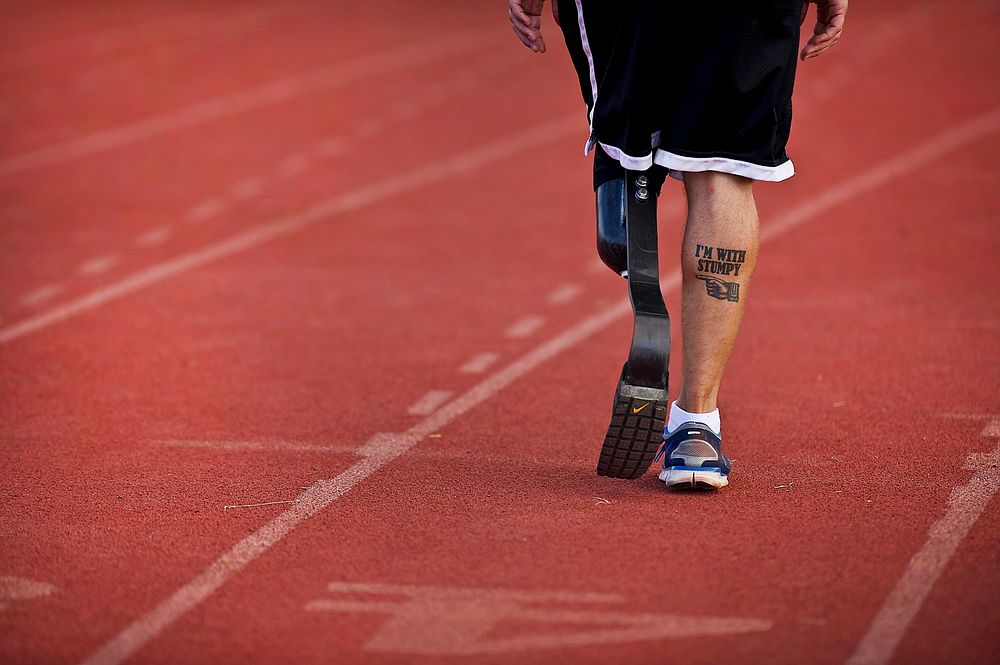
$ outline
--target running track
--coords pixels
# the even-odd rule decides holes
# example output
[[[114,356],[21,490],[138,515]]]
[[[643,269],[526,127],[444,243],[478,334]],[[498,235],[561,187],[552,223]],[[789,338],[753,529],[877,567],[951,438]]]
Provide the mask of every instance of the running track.
[[[634,483],[601,479],[592,472],[630,327],[623,283],[595,264],[584,118],[567,57],[550,27],[550,54],[534,58],[510,36],[501,2],[455,2],[436,8],[412,2],[356,3],[26,3],[5,9],[0,70],[0,422],[3,500],[0,506],[0,661],[14,663],[709,663],[1000,663],[1000,328],[998,199],[1000,7],[971,1],[857,3],[838,49],[800,69],[791,152],[800,172],[788,183],[757,188],[766,238],[752,299],[721,398],[734,485],[719,494],[665,494],[652,474]],[[671,311],[678,312],[676,257],[682,211],[676,184],[661,203],[665,292]]]

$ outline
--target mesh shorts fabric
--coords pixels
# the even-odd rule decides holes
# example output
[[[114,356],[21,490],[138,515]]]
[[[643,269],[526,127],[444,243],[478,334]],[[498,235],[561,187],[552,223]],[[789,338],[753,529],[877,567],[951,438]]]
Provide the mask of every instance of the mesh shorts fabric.
[[[792,120],[792,101],[802,0],[718,0],[714,2],[657,0],[558,0],[564,37],[581,85],[591,131],[588,150],[598,143],[626,169],[644,170],[656,163],[675,173],[716,170],[761,180],[782,181],[795,172],[786,150]]]

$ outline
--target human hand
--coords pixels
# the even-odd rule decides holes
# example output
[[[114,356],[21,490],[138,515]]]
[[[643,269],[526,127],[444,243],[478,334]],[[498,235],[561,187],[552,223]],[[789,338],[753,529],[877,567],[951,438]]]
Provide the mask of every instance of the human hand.
[[[816,21],[812,35],[800,53],[800,57],[803,61],[821,55],[834,46],[839,40],[842,34],[848,6],[848,0],[807,0],[803,6],[800,24],[805,22],[809,3],[816,4]]]
[[[515,33],[522,43],[533,51],[543,53],[547,50],[541,31],[541,16],[545,0],[508,0],[508,15]],[[553,0],[552,11],[555,22],[559,26],[558,0]]]

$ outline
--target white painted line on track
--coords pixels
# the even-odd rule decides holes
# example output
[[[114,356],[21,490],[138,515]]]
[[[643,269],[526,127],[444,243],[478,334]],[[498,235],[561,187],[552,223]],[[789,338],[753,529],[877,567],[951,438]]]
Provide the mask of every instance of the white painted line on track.
[[[239,441],[217,440],[172,439],[158,441],[159,444],[171,447],[198,448],[210,449],[244,451],[283,451],[321,453],[344,453],[353,454],[356,450],[357,446],[344,446],[300,443],[281,441]]]
[[[1000,108],[989,112],[949,131],[943,132],[914,148],[882,162],[858,175],[851,177],[828,189],[784,215],[777,221],[762,229],[762,240],[784,232],[800,223],[800,221],[830,207],[850,200],[859,195],[873,190],[902,175],[915,171],[914,165],[926,166],[942,155],[974,139],[993,132],[1000,128]]]
[[[1000,414],[974,413],[966,413],[947,412],[936,414],[941,418],[961,420],[988,420],[1000,417]]]
[[[511,338],[524,338],[529,336],[538,330],[544,325],[545,321],[544,317],[538,316],[529,316],[519,320],[509,327],[504,333],[505,336]]]
[[[262,191],[263,185],[263,179],[258,177],[251,177],[240,181],[233,186],[231,190],[231,195],[234,200],[245,200],[257,196]]]
[[[359,483],[415,446],[423,439],[495,395],[520,377],[631,313],[630,303],[621,303],[589,317],[487,377],[433,414],[417,423],[405,433],[391,436],[377,435],[360,449],[372,452],[332,479],[319,480],[302,494],[299,502],[234,545],[201,573],[123,629],[81,663],[85,665],[117,665],[132,656],[182,616],[210,596],[229,579],[241,571],[304,521],[344,495]],[[855,185],[855,189],[841,197],[820,196],[826,207],[805,204],[792,209],[773,223],[779,230],[767,234],[766,239],[771,240],[815,218],[841,202],[871,191],[887,181],[877,176],[880,170],[912,155],[919,157],[910,161],[911,171],[922,168],[943,153],[1000,127],[1000,110],[995,110],[885,162],[878,163],[869,170],[846,181]],[[671,289],[680,285],[680,273],[675,271],[660,282],[663,289]],[[561,119],[550,131],[561,123],[563,129],[572,123]],[[535,149],[538,145],[528,142],[523,149]],[[0,331],[0,342],[5,341],[5,331]],[[929,145],[937,146],[936,152],[925,148]],[[968,131],[971,126],[978,127],[978,132]],[[469,157],[466,161],[482,163]],[[445,170],[439,178],[451,172]]]
[[[482,373],[496,362],[500,357],[498,354],[490,352],[483,352],[477,354],[468,360],[465,364],[460,367],[459,371],[468,374],[475,374]]]
[[[543,590],[514,590],[507,588],[474,588],[333,582],[327,588],[328,596],[307,603],[304,610],[312,612],[374,613],[387,617],[374,631],[361,648],[366,652],[413,655],[441,662],[461,657],[491,662],[520,662],[512,656],[546,648],[553,654],[572,647],[698,637],[707,638],[769,630],[774,623],[768,619],[638,613],[608,610],[599,605],[627,602],[626,598],[613,594]],[[514,622],[532,625],[529,633],[518,631],[511,633],[500,627]]]
[[[8,342],[162,281],[170,277],[244,251],[322,221],[371,205],[443,180],[450,176],[468,171],[512,156],[575,132],[576,128],[571,120],[576,115],[567,115],[553,122],[538,126],[516,135],[496,141],[484,147],[455,156],[425,163],[420,168],[382,180],[321,202],[301,212],[258,225],[239,234],[142,270],[69,303],[0,329],[0,344]]]
[[[61,293],[65,288],[60,284],[50,284],[35,289],[23,296],[20,301],[23,304],[29,306],[37,306]]]
[[[429,415],[435,411],[442,405],[452,396],[452,392],[447,390],[431,390],[424,395],[417,401],[408,408],[407,413],[414,415]]]
[[[547,300],[550,304],[563,304],[569,302],[577,297],[582,293],[583,289],[579,284],[565,284],[557,288],[548,295]]]
[[[157,444],[169,447],[244,452],[283,452],[346,455],[370,455],[375,451],[384,452],[387,441],[390,448],[402,435],[389,433],[379,433],[362,446],[350,445],[334,445],[301,443],[288,441],[250,441],[181,439],[156,441]],[[590,463],[576,465],[566,459],[552,457],[536,458],[519,455],[514,458],[486,454],[479,450],[471,451],[427,447],[411,450],[410,455],[435,459],[468,460],[478,463],[487,461],[506,466],[522,466],[563,469],[572,468],[590,468]],[[559,446],[559,441],[552,441],[551,446]]]
[[[119,262],[119,256],[116,254],[111,254],[99,257],[96,257],[85,262],[78,267],[78,272],[83,275],[94,275],[104,272],[108,270]]]
[[[171,237],[173,232],[171,228],[166,226],[161,226],[142,233],[135,238],[134,245],[141,248],[157,246],[161,244]]]
[[[931,525],[926,543],[910,560],[902,576],[895,585],[850,659],[847,665],[883,665],[890,662],[905,633],[961,543],[1000,487],[1000,443],[991,452],[969,454],[964,467],[975,472],[968,483],[954,488],[948,501],[946,513]],[[989,422],[981,435],[993,438],[1000,437],[1000,418]]]
[[[305,155],[300,153],[289,156],[281,162],[276,171],[276,176],[282,179],[286,179],[294,177],[306,171],[309,166],[309,158]]]
[[[10,601],[22,601],[47,596],[58,590],[53,585],[43,582],[10,576],[0,576],[0,612],[7,610],[14,604]]]
[[[193,223],[200,223],[206,221],[223,213],[226,207],[222,201],[213,197],[196,205],[190,209],[186,216],[186,221]]]
[[[218,97],[194,104],[157,116],[0,159],[0,178],[131,145],[138,142],[233,115],[268,106],[278,105],[295,98],[439,60],[452,58],[462,53],[486,49],[496,44],[499,40],[485,37],[478,31],[469,30],[450,37],[442,37],[319,69],[305,74],[279,80],[230,95]]]

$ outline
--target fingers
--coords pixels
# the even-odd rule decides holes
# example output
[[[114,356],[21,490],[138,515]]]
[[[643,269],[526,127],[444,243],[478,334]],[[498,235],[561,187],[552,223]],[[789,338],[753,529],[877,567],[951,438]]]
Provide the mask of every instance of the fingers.
[[[541,15],[529,15],[518,0],[509,0],[508,9],[508,15],[515,33],[523,44],[535,52],[545,53],[546,49],[544,40],[541,34]]]
[[[526,26],[516,19],[512,12],[509,11],[509,17],[511,21],[512,28],[515,34],[525,46],[534,50],[535,48],[535,44],[530,31],[527,26]]]
[[[823,54],[835,45],[839,40],[842,34],[846,15],[847,3],[827,2],[817,3],[817,18],[814,28],[814,34],[809,38],[800,55],[803,61]]]
[[[832,33],[826,30],[819,34],[814,34],[807,42],[803,48],[800,56],[802,60],[810,59],[821,55],[830,49],[839,41],[842,30],[838,30]]]

